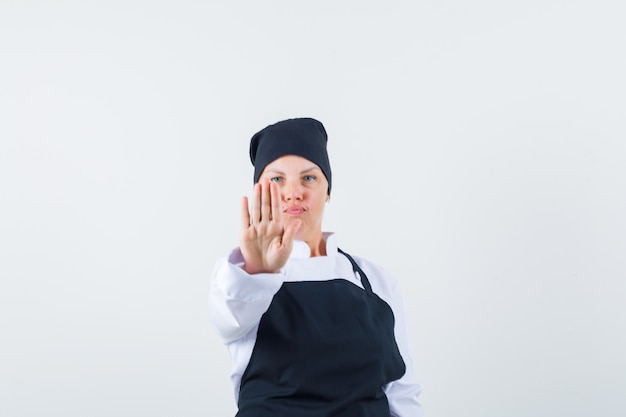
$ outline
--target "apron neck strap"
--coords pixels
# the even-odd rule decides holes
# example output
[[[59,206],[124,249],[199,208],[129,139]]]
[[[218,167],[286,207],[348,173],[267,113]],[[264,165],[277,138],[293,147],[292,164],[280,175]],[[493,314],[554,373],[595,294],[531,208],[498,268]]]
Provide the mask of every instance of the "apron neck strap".
[[[366,275],[351,256],[347,253],[338,248],[338,252],[346,256],[352,265],[353,271],[359,275],[362,284],[364,288],[368,294],[372,294],[373,292],[370,284],[368,279]]]

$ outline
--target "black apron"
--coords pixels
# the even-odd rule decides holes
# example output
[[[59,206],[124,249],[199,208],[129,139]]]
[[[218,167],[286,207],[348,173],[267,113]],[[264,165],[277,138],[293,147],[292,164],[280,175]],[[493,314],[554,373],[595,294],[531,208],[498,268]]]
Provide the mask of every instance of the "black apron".
[[[401,377],[405,372],[405,365],[395,341],[393,313],[389,305],[374,293],[366,276],[350,255],[338,250],[350,260],[355,273],[359,274],[364,290],[342,278],[323,281],[284,282],[260,320],[256,341],[250,360],[241,380],[237,417],[390,417],[389,405],[383,390],[384,385]]]

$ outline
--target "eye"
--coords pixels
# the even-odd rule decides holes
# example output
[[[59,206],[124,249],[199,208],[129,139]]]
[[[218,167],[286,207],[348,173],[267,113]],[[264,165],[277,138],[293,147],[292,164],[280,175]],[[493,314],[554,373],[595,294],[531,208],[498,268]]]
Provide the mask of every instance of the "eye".
[[[271,183],[272,182],[279,183],[282,181],[282,177],[274,177],[270,178]]]
[[[312,175],[307,175],[303,178],[305,182],[311,182],[316,180],[317,178],[316,176]]]

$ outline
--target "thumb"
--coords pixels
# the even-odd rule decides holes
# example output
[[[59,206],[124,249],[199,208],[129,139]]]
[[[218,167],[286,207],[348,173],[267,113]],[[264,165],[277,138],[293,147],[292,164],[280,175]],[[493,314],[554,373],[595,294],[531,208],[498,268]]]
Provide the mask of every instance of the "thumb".
[[[288,223],[284,230],[284,233],[282,238],[282,242],[283,246],[291,247],[294,239],[297,232],[300,228],[303,222],[299,219]]]

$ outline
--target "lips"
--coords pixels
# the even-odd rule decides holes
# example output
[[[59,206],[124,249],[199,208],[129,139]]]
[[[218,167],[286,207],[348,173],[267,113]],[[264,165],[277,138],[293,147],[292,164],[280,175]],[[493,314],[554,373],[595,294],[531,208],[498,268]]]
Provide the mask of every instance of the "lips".
[[[297,216],[301,214],[305,211],[303,207],[299,206],[290,206],[292,207],[288,207],[285,211],[285,213],[293,216]]]

